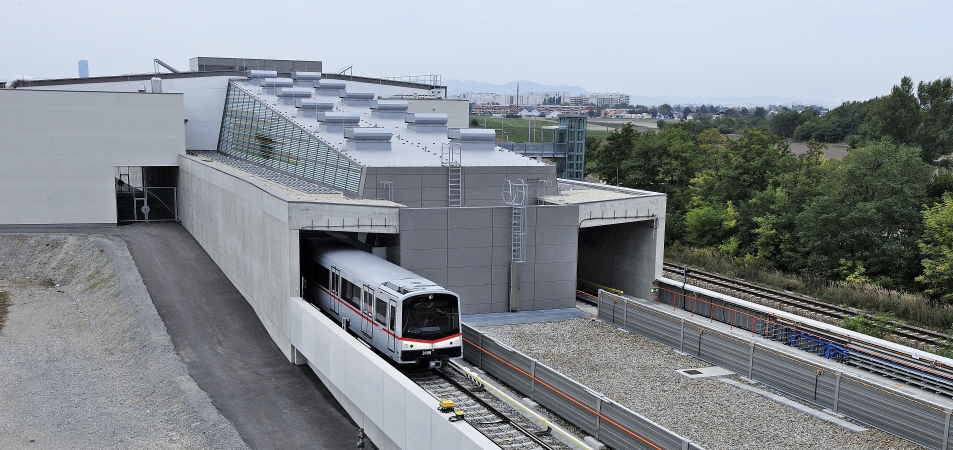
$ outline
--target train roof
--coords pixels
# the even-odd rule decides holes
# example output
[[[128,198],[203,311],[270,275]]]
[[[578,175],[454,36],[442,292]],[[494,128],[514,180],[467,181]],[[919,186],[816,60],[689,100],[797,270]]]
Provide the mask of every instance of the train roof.
[[[401,294],[427,289],[445,289],[437,284],[412,272],[375,255],[333,238],[305,238],[308,242],[313,255],[320,257],[337,268],[360,276],[362,280],[370,285],[377,286],[383,285],[392,290]]]

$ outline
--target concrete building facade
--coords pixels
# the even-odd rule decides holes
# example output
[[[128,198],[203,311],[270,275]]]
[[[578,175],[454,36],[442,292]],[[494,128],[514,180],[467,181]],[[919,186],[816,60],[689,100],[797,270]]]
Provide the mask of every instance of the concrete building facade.
[[[28,201],[41,205],[30,218],[14,217],[3,207],[0,223],[116,223],[115,165],[175,166],[179,220],[210,255],[255,310],[275,343],[293,361],[289,299],[301,296],[300,241],[305,236],[330,235],[366,249],[460,294],[464,314],[573,307],[579,280],[645,295],[661,272],[665,195],[556,178],[556,167],[495,146],[492,130],[467,130],[466,102],[438,99],[443,87],[357,77],[337,77],[311,72],[245,72],[200,72],[116,77],[36,82],[26,90],[0,92],[1,99],[35,97],[35,104],[2,102],[0,132],[4,140],[17,143],[1,171],[52,199],[56,190],[41,187],[56,176],[69,179],[71,167],[61,166],[45,174],[31,153],[41,149],[53,158],[78,163],[84,178],[103,179],[102,186],[75,184],[70,202],[97,213],[60,208],[40,197]],[[57,150],[75,140],[79,128],[90,129],[73,155]],[[51,110],[67,110],[90,117],[79,119],[57,117]],[[108,114],[89,107],[85,99],[99,99]],[[4,179],[0,183],[4,193],[23,188]],[[76,133],[57,132],[63,122]],[[19,170],[37,177],[15,176]]]
[[[185,153],[184,99],[182,94],[144,95],[120,92],[54,92],[20,89],[1,89],[0,95],[0,153],[0,225],[63,225],[72,224],[114,226],[117,222],[116,190],[114,173],[117,166],[178,166],[178,156]]]

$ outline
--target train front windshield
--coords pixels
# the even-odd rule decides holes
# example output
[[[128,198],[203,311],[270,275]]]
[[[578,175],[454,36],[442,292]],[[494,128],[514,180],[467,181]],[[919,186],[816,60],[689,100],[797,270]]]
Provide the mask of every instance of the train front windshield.
[[[402,331],[403,337],[425,340],[434,340],[460,333],[458,300],[455,296],[448,294],[426,294],[405,299],[403,305],[403,324]]]

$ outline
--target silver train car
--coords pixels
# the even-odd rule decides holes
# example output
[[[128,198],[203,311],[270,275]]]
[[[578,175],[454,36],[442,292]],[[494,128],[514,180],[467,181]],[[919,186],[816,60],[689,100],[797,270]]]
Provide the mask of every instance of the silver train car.
[[[419,364],[440,367],[447,359],[462,356],[462,337],[460,325],[460,308],[458,295],[428,280],[372,254],[331,238],[304,238],[302,242],[301,273],[303,280],[303,298],[325,312],[384,356],[401,365]]]

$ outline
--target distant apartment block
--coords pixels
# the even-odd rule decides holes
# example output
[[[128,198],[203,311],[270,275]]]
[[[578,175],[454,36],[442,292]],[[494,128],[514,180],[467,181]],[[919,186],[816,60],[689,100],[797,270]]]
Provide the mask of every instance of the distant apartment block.
[[[569,92],[527,92],[518,96],[511,94],[479,93],[463,93],[458,98],[469,100],[471,104],[494,104],[508,106],[535,106],[555,102],[568,104],[570,96]]]
[[[569,99],[569,104],[576,106],[591,104],[600,107],[609,107],[620,104],[629,104],[630,100],[630,95],[619,93],[598,93],[594,94],[571,96]]]
[[[581,106],[561,105],[538,105],[529,107],[512,105],[488,104],[482,104],[470,103],[470,113],[474,115],[496,115],[517,114],[527,108],[532,108],[539,111],[543,114],[547,115],[551,113],[576,114],[588,114],[590,110],[594,110],[594,107],[586,105]]]

